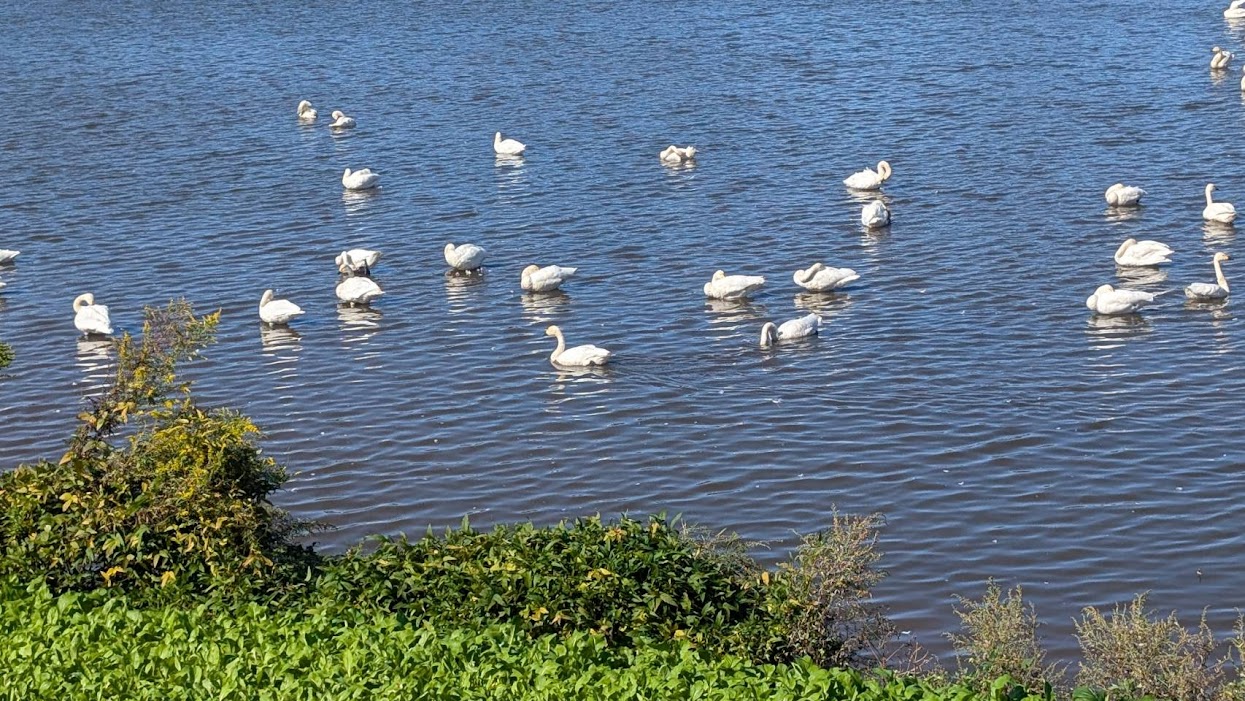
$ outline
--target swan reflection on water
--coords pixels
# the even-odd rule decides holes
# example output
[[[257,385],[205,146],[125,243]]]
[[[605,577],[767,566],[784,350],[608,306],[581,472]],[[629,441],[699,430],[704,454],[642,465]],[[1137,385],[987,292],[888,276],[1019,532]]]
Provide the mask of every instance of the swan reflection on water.
[[[560,312],[565,310],[571,299],[570,295],[560,289],[547,292],[531,292],[520,295],[520,302],[523,308],[523,315],[526,320],[535,324],[543,324],[557,319]]]
[[[366,214],[376,201],[383,189],[379,187],[363,190],[342,190],[342,199],[346,215],[350,217],[357,217]]]
[[[1116,276],[1129,288],[1136,288],[1148,285],[1156,285],[1167,281],[1168,273],[1166,269],[1155,267],[1127,267],[1116,265]]]
[[[1123,342],[1150,333],[1153,329],[1150,323],[1143,314],[1107,315],[1091,313],[1088,319],[1086,332],[1090,339],[1093,347],[1098,350],[1110,349],[1118,346]]]
[[[355,306],[339,304],[337,308],[338,319],[341,324],[343,333],[343,341],[347,343],[365,343],[381,329],[380,322],[383,316],[382,311],[366,306]]]
[[[266,353],[273,353],[284,350],[291,350],[296,351],[301,350],[301,334],[290,327],[282,326],[270,326],[266,324],[260,324],[260,338],[263,349]]]
[[[741,324],[755,322],[765,319],[766,313],[763,305],[759,305],[748,299],[734,300],[724,300],[708,298],[704,301],[706,310],[710,315],[710,323],[731,329],[738,328]]]
[[[1234,225],[1217,222],[1205,221],[1202,226],[1203,236],[1203,241],[1215,247],[1228,247],[1233,243],[1236,231]]]
[[[1109,222],[1116,223],[1139,220],[1145,208],[1141,206],[1108,206],[1104,211],[1104,217]]]
[[[795,308],[815,313],[821,316],[827,321],[846,310],[853,303],[849,293],[844,291],[833,291],[829,292],[805,292],[797,293],[792,300]]]
[[[83,396],[88,397],[98,396],[108,387],[113,379],[114,367],[113,339],[81,338],[77,342],[76,365],[83,371],[83,380],[81,384],[84,390]]]

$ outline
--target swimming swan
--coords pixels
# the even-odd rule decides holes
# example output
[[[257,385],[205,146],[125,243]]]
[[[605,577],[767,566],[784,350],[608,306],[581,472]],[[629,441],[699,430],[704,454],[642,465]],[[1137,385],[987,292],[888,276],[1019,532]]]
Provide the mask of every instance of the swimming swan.
[[[1092,295],[1087,298],[1086,305],[1090,310],[1102,315],[1109,315],[1128,314],[1136,312],[1141,308],[1153,301],[1157,295],[1137,290],[1122,289],[1118,290],[1107,284],[1098,287]]]
[[[1223,14],[1225,18],[1232,19],[1238,19],[1245,18],[1245,0],[1232,0],[1229,7]]]
[[[481,267],[486,255],[485,249],[473,244],[464,244],[456,246],[451,243],[447,243],[444,249],[444,256],[447,263],[456,270],[467,272],[475,270]]]
[[[294,318],[305,313],[302,309],[295,304],[283,299],[273,299],[274,293],[273,289],[268,289],[262,295],[259,306],[259,316],[264,323],[271,325],[284,325]]]
[[[335,261],[340,273],[351,275],[359,275],[370,276],[371,267],[377,264],[381,256],[381,252],[365,249],[350,249],[336,256]]]
[[[374,188],[378,185],[380,175],[367,168],[356,171],[346,168],[342,178],[342,184],[348,190],[364,190]]]
[[[886,161],[880,161],[877,165],[877,171],[867,168],[861,171],[854,173],[843,181],[844,185],[851,189],[864,190],[875,190],[880,189],[883,183],[891,177],[892,171],[890,164]]]
[[[1229,296],[1230,290],[1225,276],[1220,265],[1222,261],[1230,260],[1230,256],[1223,252],[1218,252],[1213,255],[1212,261],[1216,276],[1217,284],[1205,283],[1193,283],[1185,288],[1185,294],[1190,299],[1206,301],[1223,299]]]
[[[680,147],[674,145],[670,145],[659,154],[660,160],[664,163],[677,164],[693,160],[695,158],[696,150],[694,146]]]
[[[582,345],[566,349],[564,337],[560,328],[554,324],[546,329],[545,335],[557,337],[557,346],[550,356],[551,363],[555,366],[601,366],[607,363],[612,354],[609,350],[592,345]]]
[[[821,317],[813,312],[805,316],[785,322],[778,327],[772,322],[766,322],[761,329],[760,347],[767,347],[780,341],[798,339],[818,335],[822,321]]]
[[[1234,56],[1231,52],[1226,51],[1215,45],[1212,49],[1213,56],[1210,62],[1210,68],[1214,70],[1226,69],[1230,61]]]
[[[808,268],[803,270],[797,270],[793,276],[794,283],[809,291],[822,292],[838,289],[861,277],[851,268],[839,268],[827,267],[818,261]]]
[[[871,229],[884,227],[889,225],[891,220],[890,211],[881,200],[875,200],[863,206],[861,214],[861,223],[866,227]]]
[[[1171,262],[1170,256],[1174,252],[1169,247],[1162,243],[1151,240],[1138,241],[1130,237],[1122,243],[1114,254],[1114,259],[1117,265],[1125,267],[1141,267],[1156,266]]]
[[[1105,199],[1109,206],[1120,207],[1135,206],[1139,204],[1142,195],[1146,194],[1146,191],[1136,186],[1126,186],[1121,183],[1116,183],[1108,188],[1105,193]]]
[[[1205,220],[1223,223],[1232,223],[1236,216],[1236,211],[1232,204],[1224,202],[1214,202],[1212,199],[1212,193],[1217,187],[1212,183],[1208,183],[1205,189],[1206,206],[1203,210],[1202,215]]]
[[[764,276],[728,275],[722,270],[718,270],[713,275],[710,282],[704,285],[704,292],[707,297],[724,300],[737,300],[746,298],[748,294],[762,286],[765,282]]]
[[[338,299],[351,305],[366,305],[384,294],[379,285],[369,278],[365,277],[349,277],[336,286],[335,292]]]
[[[5,249],[0,249],[0,264],[9,263],[13,261],[19,256],[21,251]]]
[[[356,120],[353,118],[346,115],[341,111],[334,111],[331,116],[335,121],[329,125],[333,129],[353,128],[356,126]]]
[[[497,155],[508,156],[515,156],[523,154],[526,148],[525,144],[513,139],[503,139],[501,132],[496,132],[494,140],[494,150]]]
[[[541,267],[533,264],[526,267],[521,274],[521,289],[525,291],[538,292],[546,292],[558,289],[564,281],[570,278],[577,272],[577,268],[552,265]]]
[[[297,111],[298,120],[309,122],[317,120],[317,111],[312,106],[310,102],[311,101],[303,100],[298,104]]]
[[[95,304],[93,294],[85,293],[78,296],[73,302],[73,308],[75,312],[74,324],[79,331],[87,335],[96,334],[107,335],[112,334],[113,330],[111,325],[109,311],[106,306]]]

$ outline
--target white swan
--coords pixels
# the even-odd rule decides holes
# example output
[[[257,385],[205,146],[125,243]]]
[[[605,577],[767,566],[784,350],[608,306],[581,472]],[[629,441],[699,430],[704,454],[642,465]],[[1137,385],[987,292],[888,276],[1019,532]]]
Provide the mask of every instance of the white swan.
[[[1224,202],[1214,202],[1212,199],[1212,193],[1217,187],[1212,183],[1208,183],[1205,189],[1206,206],[1203,210],[1202,215],[1205,220],[1223,223],[1232,223],[1236,216],[1236,211],[1232,204]]]
[[[1105,199],[1109,206],[1120,207],[1135,206],[1139,204],[1142,195],[1146,194],[1146,191],[1136,186],[1126,186],[1121,183],[1116,183],[1109,187],[1105,193]]]
[[[1098,287],[1092,295],[1087,298],[1086,305],[1090,310],[1102,315],[1113,315],[1134,313],[1154,300],[1157,295],[1137,290],[1122,289],[1118,290],[1107,284]]]
[[[843,184],[849,188],[859,190],[875,190],[880,189],[883,183],[891,177],[892,171],[890,164],[886,161],[880,161],[877,165],[877,171],[868,168],[855,173],[843,180]]]
[[[737,300],[745,298],[748,294],[762,286],[765,282],[764,276],[728,275],[722,270],[718,270],[713,275],[710,282],[704,285],[704,292],[707,297],[724,300]]]
[[[85,293],[78,296],[73,302],[73,308],[75,312],[74,324],[77,329],[84,334],[96,334],[107,335],[112,334],[113,330],[111,325],[109,311],[106,306],[95,304],[93,294]]]
[[[384,294],[379,285],[369,278],[365,277],[349,277],[336,286],[335,292],[338,299],[352,305],[358,304],[366,305]]]
[[[1156,266],[1171,262],[1172,249],[1162,243],[1151,240],[1138,241],[1130,237],[1120,245],[1114,255],[1114,259],[1117,265],[1125,267],[1143,267]]]
[[[1222,261],[1230,260],[1230,256],[1223,252],[1218,252],[1213,255],[1212,261],[1216,276],[1217,284],[1205,283],[1193,283],[1185,288],[1185,294],[1190,299],[1207,301],[1228,298],[1230,291],[1228,283],[1220,265]]]
[[[545,292],[558,289],[564,281],[570,278],[577,272],[577,268],[552,265],[542,267],[533,264],[526,267],[521,274],[521,289],[525,291],[538,292]]]
[[[329,125],[333,129],[353,128],[357,125],[355,119],[344,114],[341,110],[332,112],[331,116],[335,121]]]
[[[273,299],[274,293],[273,289],[268,289],[262,294],[259,306],[259,316],[264,323],[272,325],[284,325],[294,318],[305,313],[302,309],[295,304],[283,299]]]
[[[1232,0],[1228,9],[1223,12],[1223,17],[1230,19],[1238,19],[1245,18],[1245,0]]]
[[[806,316],[784,322],[778,327],[772,321],[764,324],[761,330],[760,347],[767,347],[780,341],[797,339],[819,334],[822,319],[820,316],[812,312]]]
[[[1228,65],[1230,61],[1234,56],[1231,52],[1223,50],[1219,46],[1215,46],[1211,49],[1213,54],[1210,63],[1211,70],[1218,70],[1225,69]]]
[[[372,267],[380,260],[381,253],[377,251],[356,248],[345,251],[335,257],[335,262],[340,273],[351,275],[360,275],[370,276]]]
[[[378,185],[380,175],[367,168],[356,171],[346,168],[342,177],[342,184],[348,190],[364,190],[374,188]]]
[[[297,111],[297,115],[300,121],[315,121],[317,118],[317,111],[312,106],[311,101],[303,100],[298,104]]]
[[[452,243],[447,243],[444,249],[444,256],[447,263],[456,270],[467,272],[481,268],[486,255],[485,249],[473,244],[464,244],[456,246]]]
[[[524,144],[516,140],[508,138],[503,139],[501,132],[496,132],[494,140],[494,150],[497,155],[510,156],[515,156],[523,154],[526,148]]]
[[[3,264],[11,262],[17,258],[21,251],[5,249],[0,249],[0,264]]]
[[[868,228],[881,228],[889,225],[891,220],[890,211],[882,201],[875,200],[862,207],[861,218],[861,223]]]
[[[1245,76],[1242,77],[1241,85],[1241,89],[1244,93],[1245,91]],[[1245,67],[1243,67],[1243,71],[1245,71]]]
[[[827,267],[818,261],[808,268],[803,270],[798,270],[793,274],[793,279],[796,284],[807,290],[817,292],[824,292],[840,288],[856,280],[860,277],[855,271],[849,268],[839,268]]]
[[[546,330],[545,335],[557,337],[557,346],[550,356],[551,363],[555,366],[598,366],[606,364],[612,355],[610,351],[590,344],[573,347],[569,349],[565,347],[565,340],[561,330],[557,325],[551,325]]]
[[[674,164],[682,163],[693,160],[696,154],[695,146],[681,147],[670,145],[659,154],[659,158],[662,162]]]

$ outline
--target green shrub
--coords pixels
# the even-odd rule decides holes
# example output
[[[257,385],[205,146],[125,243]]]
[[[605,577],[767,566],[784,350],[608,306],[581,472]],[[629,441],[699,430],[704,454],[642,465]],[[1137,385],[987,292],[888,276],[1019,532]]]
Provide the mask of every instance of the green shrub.
[[[177,362],[191,357],[210,340],[218,315],[196,317],[187,302],[173,302],[164,309],[147,309],[141,340],[126,335],[117,342],[117,370],[112,384],[80,417],[79,427],[60,463],[41,462],[0,475],[0,574],[47,581],[55,591],[105,586],[174,592],[220,588],[243,590],[283,583],[305,573],[306,551],[290,541],[306,529],[270,504],[266,497],[286,480],[285,472],[254,445],[259,431],[247,418],[229,410],[206,410],[196,405],[175,372]]]
[[[1007,590],[1005,598],[1002,589],[992,580],[988,580],[986,593],[980,601],[957,597],[962,608],[955,610],[961,621],[962,633],[947,635],[961,658],[963,682],[981,691],[999,677],[1007,675],[1028,689],[1040,689],[1059,684],[1063,672],[1057,666],[1044,664],[1045,654],[1037,633],[1039,622],[1031,604],[1026,607],[1021,587]]]
[[[14,354],[11,347],[4,343],[0,342],[0,369],[7,367],[11,364],[14,358]]]

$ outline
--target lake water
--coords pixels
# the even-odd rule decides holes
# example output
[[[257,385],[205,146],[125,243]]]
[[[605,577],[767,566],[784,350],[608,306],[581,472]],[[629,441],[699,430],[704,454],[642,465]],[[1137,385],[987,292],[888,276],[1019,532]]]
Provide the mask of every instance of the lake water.
[[[1220,199],[1245,204],[1240,60],[1219,76],[1208,70],[1211,45],[1245,51],[1245,26],[1228,25],[1217,2],[969,2],[437,3],[31,2],[0,7],[3,184],[0,188],[0,247],[22,250],[16,266],[0,268],[0,334],[19,356],[0,384],[0,468],[60,454],[81,397],[107,379],[110,350],[77,337],[69,303],[84,290],[111,307],[118,329],[138,330],[143,306],[182,296],[223,314],[218,343],[192,369],[205,400],[240,407],[267,430],[266,449],[298,474],[277,501],[298,515],[335,524],[318,542],[337,551],[372,533],[420,532],[471,517],[476,524],[663,511],[769,543],[767,562],[784,558],[799,532],[825,527],[832,509],[885,512],[886,582],[877,592],[903,628],[940,652],[955,625],[953,594],[979,596],[987,576],[1026,586],[1057,657],[1075,656],[1072,616],[1150,590],[1152,605],[1194,619],[1203,606],[1225,634],[1244,602],[1237,577],[1245,545],[1245,442],[1235,421],[1245,412],[1245,325],[1234,304],[1187,305],[1180,287],[1212,279],[1211,253],[1229,251],[1228,279],[1243,269],[1234,229],[1202,225],[1203,185],[1216,181]],[[370,311],[337,308],[333,255],[355,245],[385,252],[374,276],[387,293]],[[887,158],[895,169],[884,189],[895,223],[868,234],[842,177]],[[548,323],[616,353],[611,369],[597,373],[558,372],[549,363]],[[1103,282],[1171,292],[1138,318],[1094,318],[1083,300]],[[791,319],[811,309],[827,319],[821,338],[764,351],[756,346],[762,321]],[[1128,275],[1111,258],[1126,237],[1161,239],[1177,251],[1171,267]],[[717,269],[768,276],[767,286],[747,305],[707,302],[700,288]],[[816,261],[856,268],[862,280],[837,295],[802,295],[790,275]],[[523,296],[518,272],[530,262],[580,267],[562,296]],[[268,286],[307,310],[290,332],[261,329],[255,306]],[[477,242],[491,257],[479,279],[446,276],[445,242]],[[1117,180],[1147,188],[1144,206],[1132,214],[1108,211],[1101,192]],[[344,167],[377,169],[384,187],[367,195],[342,194]],[[490,141],[498,129],[530,146],[521,163],[494,161]],[[656,153],[672,142],[699,148],[695,168],[663,168]],[[358,129],[334,135],[326,118],[336,108],[358,118]],[[293,111],[301,98],[317,105],[320,121],[300,126]]]

